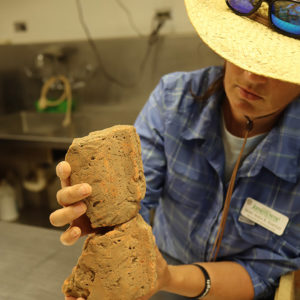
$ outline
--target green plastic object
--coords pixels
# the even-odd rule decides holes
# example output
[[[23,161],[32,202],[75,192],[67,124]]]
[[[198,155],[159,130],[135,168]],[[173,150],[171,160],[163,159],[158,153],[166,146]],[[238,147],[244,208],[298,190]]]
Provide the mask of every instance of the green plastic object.
[[[67,100],[64,101],[58,105],[57,106],[47,107],[44,109],[42,109],[39,107],[38,100],[35,103],[35,108],[37,112],[41,112],[58,113],[65,113],[67,110]],[[73,98],[72,101],[72,105],[71,110],[73,111],[75,108],[75,102]],[[55,99],[46,99],[49,101],[53,100]]]

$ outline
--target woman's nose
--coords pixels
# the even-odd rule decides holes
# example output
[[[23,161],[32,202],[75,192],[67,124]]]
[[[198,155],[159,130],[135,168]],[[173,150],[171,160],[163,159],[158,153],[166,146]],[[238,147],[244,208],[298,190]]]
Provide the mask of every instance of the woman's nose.
[[[267,77],[265,77],[261,75],[255,74],[249,71],[244,70],[244,74],[243,74],[248,81],[255,83],[263,83],[267,82]]]

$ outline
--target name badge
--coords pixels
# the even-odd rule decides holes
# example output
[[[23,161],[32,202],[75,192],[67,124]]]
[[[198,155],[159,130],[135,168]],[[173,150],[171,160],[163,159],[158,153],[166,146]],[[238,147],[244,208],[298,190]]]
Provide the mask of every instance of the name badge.
[[[247,198],[245,203],[241,211],[241,215],[253,222],[280,236],[282,235],[288,223],[289,219],[288,217],[251,198]]]

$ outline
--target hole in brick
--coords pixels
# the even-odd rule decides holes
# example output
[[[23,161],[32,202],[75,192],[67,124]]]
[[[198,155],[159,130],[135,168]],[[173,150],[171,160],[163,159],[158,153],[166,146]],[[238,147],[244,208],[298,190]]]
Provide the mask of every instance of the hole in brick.
[[[93,156],[92,155],[91,160],[95,160],[95,156]]]
[[[93,207],[96,207],[100,202],[101,201],[97,201],[93,203]]]
[[[91,270],[90,271],[90,279],[93,283],[95,279],[95,272]]]
[[[114,230],[115,227],[113,226],[108,226],[104,227],[98,228],[96,230],[96,234],[104,235],[109,232],[113,230]]]

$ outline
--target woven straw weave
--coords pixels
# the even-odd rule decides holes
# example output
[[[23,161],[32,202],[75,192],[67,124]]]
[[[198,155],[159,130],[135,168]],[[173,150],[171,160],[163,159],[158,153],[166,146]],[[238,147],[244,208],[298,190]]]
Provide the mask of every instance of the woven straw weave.
[[[190,20],[201,38],[211,49],[225,59],[236,65],[253,73],[293,83],[300,84],[300,40],[288,37],[276,32],[272,29],[249,18],[236,15],[228,8],[224,0],[185,0],[186,7]],[[266,7],[263,7],[264,12]]]

